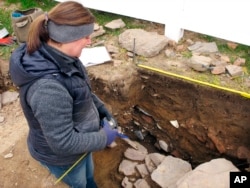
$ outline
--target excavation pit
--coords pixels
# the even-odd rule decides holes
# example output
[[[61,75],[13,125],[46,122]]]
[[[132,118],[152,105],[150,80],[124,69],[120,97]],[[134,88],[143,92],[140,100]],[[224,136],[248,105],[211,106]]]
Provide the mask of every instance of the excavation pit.
[[[88,70],[91,81],[93,91],[102,99],[113,114],[124,131],[131,139],[136,141],[148,148],[149,152],[158,152],[165,155],[171,155],[187,161],[191,163],[193,168],[202,163],[218,158],[225,158],[233,162],[236,167],[244,171],[249,165],[246,158],[240,156],[240,152],[242,148],[249,149],[250,143],[249,136],[250,128],[249,124],[250,120],[250,100],[238,94],[192,82],[184,79],[178,78],[159,72],[134,65],[128,66],[122,65],[118,68],[109,64],[105,64],[95,67],[89,67]],[[100,173],[99,180],[103,183],[107,183],[107,179],[115,180],[120,183],[124,176],[120,175],[117,171],[119,164],[124,157],[124,151],[130,146],[118,139],[118,147],[99,152],[95,155],[97,169]],[[163,150],[158,146],[161,139],[170,146],[168,152]],[[139,136],[134,133],[139,132],[144,134],[143,141]],[[178,122],[179,127],[171,125],[171,121]],[[109,166],[109,173],[101,172]],[[158,186],[152,182],[153,187]]]

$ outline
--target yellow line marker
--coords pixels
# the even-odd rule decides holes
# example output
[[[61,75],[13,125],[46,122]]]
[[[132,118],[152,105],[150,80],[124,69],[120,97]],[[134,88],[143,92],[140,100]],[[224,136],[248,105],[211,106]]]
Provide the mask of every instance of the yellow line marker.
[[[56,180],[58,181],[55,181],[54,185],[55,185],[61,181],[75,166],[83,159],[85,158],[88,153],[84,153],[70,168],[62,175]]]
[[[219,86],[205,82],[197,80],[184,76],[173,73],[167,72],[168,71],[163,71],[163,70],[148,66],[147,65],[137,64],[137,66],[147,69],[162,73],[168,75],[169,75],[180,78],[190,81],[204,85],[205,85],[219,89],[220,89],[234,93],[240,94],[242,96],[248,98],[250,98],[250,93],[248,93],[232,89],[220,86]]]

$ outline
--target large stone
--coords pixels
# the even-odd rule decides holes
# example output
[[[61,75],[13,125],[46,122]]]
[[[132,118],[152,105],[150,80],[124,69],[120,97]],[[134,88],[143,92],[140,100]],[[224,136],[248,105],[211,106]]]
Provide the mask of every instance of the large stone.
[[[147,154],[148,153],[144,153],[134,149],[130,148],[128,148],[125,152],[124,154],[126,158],[137,161],[143,161],[145,158]]]
[[[158,33],[154,32],[148,32],[144,30],[140,29],[128,29],[119,35],[119,42],[121,46],[129,51],[134,52],[139,55],[146,57],[152,57],[158,54],[168,43],[168,39],[167,37],[163,35],[159,35]]]
[[[203,42],[205,43],[201,42],[197,42],[191,46],[188,47],[188,49],[194,52],[203,53],[213,53],[218,52],[218,48],[215,42],[207,42],[209,43]]]
[[[137,162],[133,162],[128,160],[123,160],[119,166],[119,172],[127,176],[134,175],[136,174],[136,170],[135,167],[138,163]]]
[[[197,188],[212,188],[216,187],[221,188],[228,188],[229,186],[229,178],[230,172],[235,172],[239,171],[231,162],[223,158],[218,158],[202,164],[195,168],[193,171],[189,172],[178,181],[177,184],[176,188],[184,188],[188,187]]]
[[[188,162],[181,159],[170,156],[166,156],[162,162],[157,168],[151,175],[152,180],[154,181],[160,186],[165,188],[166,187],[170,187],[175,185],[178,180],[188,172],[192,170],[192,168],[190,164]]]
[[[188,65],[192,68],[197,71],[203,72],[208,70],[210,65],[211,65],[212,59],[209,57],[197,55],[193,55],[191,59],[190,60],[189,62],[188,60]]]

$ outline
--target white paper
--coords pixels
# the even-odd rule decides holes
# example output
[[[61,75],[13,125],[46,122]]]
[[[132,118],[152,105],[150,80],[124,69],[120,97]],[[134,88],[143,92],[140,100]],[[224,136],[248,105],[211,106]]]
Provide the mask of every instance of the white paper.
[[[79,58],[85,67],[101,64],[106,62],[111,61],[111,59],[110,55],[105,46],[98,46],[96,47],[88,48],[84,48],[80,57],[81,58]]]

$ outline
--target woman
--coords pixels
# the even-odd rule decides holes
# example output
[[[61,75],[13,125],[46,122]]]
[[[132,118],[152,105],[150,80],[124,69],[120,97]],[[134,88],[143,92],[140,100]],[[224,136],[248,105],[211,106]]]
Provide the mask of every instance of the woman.
[[[91,152],[103,149],[114,141],[118,133],[111,128],[107,120],[111,120],[112,116],[105,107],[104,103],[91,91],[90,83],[85,69],[79,59],[83,48],[91,43],[90,35],[93,31],[94,21],[93,15],[82,4],[72,1],[67,1],[56,5],[49,13],[38,17],[31,25],[28,37],[27,43],[20,46],[13,52],[10,61],[10,72],[12,80],[16,86],[20,87],[20,99],[23,110],[29,126],[29,132],[27,140],[29,150],[31,155],[38,161],[45,166],[58,178],[63,177],[62,181],[72,187],[97,187],[93,175],[93,162]],[[83,156],[85,157],[79,163],[64,176],[66,171]]]

